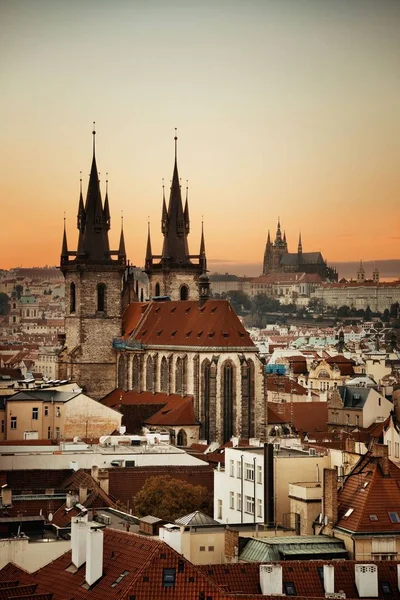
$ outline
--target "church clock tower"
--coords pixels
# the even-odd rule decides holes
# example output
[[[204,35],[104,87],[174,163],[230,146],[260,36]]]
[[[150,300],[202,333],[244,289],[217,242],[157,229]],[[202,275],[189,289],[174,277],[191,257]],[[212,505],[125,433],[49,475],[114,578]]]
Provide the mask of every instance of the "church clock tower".
[[[64,379],[69,378],[79,384],[89,396],[98,399],[115,389],[116,367],[116,355],[112,347],[113,338],[121,336],[121,282],[126,263],[126,256],[123,230],[121,229],[119,250],[110,250],[108,234],[111,222],[107,189],[103,206],[95,153],[95,131],[93,131],[93,156],[85,204],[82,195],[82,181],[78,208],[77,227],[79,231],[78,246],[76,251],[68,251],[65,225],[62,248],[60,268],[65,278],[66,294],[65,337],[64,346],[59,355],[59,378]]]

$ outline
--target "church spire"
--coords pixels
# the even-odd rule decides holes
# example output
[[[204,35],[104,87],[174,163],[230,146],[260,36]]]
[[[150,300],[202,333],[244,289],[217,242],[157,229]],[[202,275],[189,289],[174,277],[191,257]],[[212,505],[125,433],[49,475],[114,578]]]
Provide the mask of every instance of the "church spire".
[[[61,263],[69,262],[68,261],[68,249],[67,240],[66,227],[66,223],[65,214],[64,217],[64,222],[63,239],[62,244],[61,259]]]
[[[111,219],[109,206],[108,193],[108,173],[106,173],[106,178],[107,176],[106,183],[106,192],[104,206],[104,215],[105,223],[107,228],[107,232],[110,228],[110,223]]]
[[[267,243],[268,248],[270,245],[271,247],[270,231],[271,230],[268,230]]]
[[[108,262],[110,259],[110,253],[108,235],[108,227],[106,216],[103,208],[95,152],[95,138],[96,132],[93,128],[93,155],[85,206],[84,207],[84,220],[79,219],[81,224],[78,245],[78,260],[81,262]],[[80,204],[79,214],[83,215]]]
[[[167,215],[165,220],[165,214],[166,208],[163,203],[163,210],[162,229],[164,236],[164,241],[162,253],[162,260],[177,264],[181,264],[190,262],[188,249],[186,224],[182,201],[181,192],[177,163],[177,136],[175,131],[175,135],[174,139],[175,145],[175,160]],[[166,219],[167,227],[163,226]]]
[[[150,223],[148,220],[148,228],[147,245],[146,249],[145,266],[147,268],[151,267],[152,263],[152,251],[151,242],[150,227]]]
[[[186,234],[188,234],[190,231],[190,221],[189,216],[188,197],[188,181],[186,181],[186,197],[184,213],[185,223]]]
[[[199,261],[203,271],[205,272],[207,269],[207,263],[205,246],[204,231],[204,224],[202,220],[201,240],[200,245],[200,251],[199,256],[200,260]]]
[[[280,221],[280,217],[278,217],[278,219],[276,235],[275,243],[281,243],[282,241],[281,228]]]
[[[85,212],[83,199],[82,188],[82,170],[80,173],[80,192],[78,208],[77,223],[77,227],[79,231],[83,231],[85,224]]]
[[[165,235],[167,233],[168,227],[168,213],[166,205],[165,194],[164,180],[163,178],[162,183],[163,198],[162,213],[161,225],[162,233]]]
[[[123,223],[123,215],[121,215],[121,227],[120,240],[118,254],[118,259],[124,262],[126,261],[126,253],[124,236]]]
[[[301,232],[299,232],[298,250],[298,254],[302,254],[302,243]]]

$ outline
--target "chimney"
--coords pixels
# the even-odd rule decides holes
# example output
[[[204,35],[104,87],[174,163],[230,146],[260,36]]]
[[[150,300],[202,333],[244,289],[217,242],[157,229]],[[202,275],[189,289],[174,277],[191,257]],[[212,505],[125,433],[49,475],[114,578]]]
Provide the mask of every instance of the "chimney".
[[[6,484],[4,484],[1,488],[1,500],[3,507],[12,506],[12,489]]]
[[[97,483],[98,481],[98,477],[99,467],[95,465],[93,465],[91,469],[91,476]]]
[[[71,520],[71,537],[72,559],[72,563],[78,568],[85,562],[86,558],[86,521],[81,518],[76,518]]]
[[[73,508],[78,501],[78,498],[76,494],[70,491],[69,491],[66,496],[66,505],[67,509],[69,509]]]
[[[277,564],[267,564],[265,565],[260,565],[260,584],[261,590],[263,595],[283,595],[282,576],[282,566]]]
[[[333,527],[336,523],[338,519],[338,500],[337,495],[338,479],[337,470],[324,468],[323,473],[323,513],[327,520],[327,524]]]
[[[103,554],[104,534],[102,529],[91,527],[87,528],[86,547],[86,570],[85,579],[88,585],[91,586],[103,576]]]
[[[80,504],[84,504],[87,499],[88,494],[87,493],[87,488],[85,487],[81,487],[80,485],[79,490],[79,502]]]
[[[358,593],[360,598],[377,598],[379,594],[378,593],[378,569],[376,564],[355,564],[355,582]]]
[[[372,447],[372,456],[379,458],[379,464],[383,474],[386,478],[390,476],[389,464],[388,451],[388,446],[383,444],[377,444],[375,443]]]
[[[325,594],[334,594],[334,566],[330,564],[326,564],[324,565],[323,566],[323,582]]]
[[[239,540],[239,532],[230,528],[228,525],[225,530],[225,556],[228,562],[234,562],[236,554],[235,550],[238,548]]]
[[[97,477],[97,480],[101,488],[104,492],[108,494],[109,492],[109,474],[107,469],[99,469]]]

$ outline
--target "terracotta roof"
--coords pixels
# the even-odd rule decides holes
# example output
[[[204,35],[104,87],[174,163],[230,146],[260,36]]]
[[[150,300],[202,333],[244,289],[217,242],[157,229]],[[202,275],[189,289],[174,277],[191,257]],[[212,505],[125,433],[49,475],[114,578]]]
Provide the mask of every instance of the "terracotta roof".
[[[282,403],[276,402],[277,403],[272,403],[274,412],[283,418],[286,423],[291,423],[291,414],[293,410],[293,422],[294,428],[298,431],[308,432],[319,431],[325,431],[328,420],[328,406],[326,402],[286,402]]]
[[[102,403],[109,407],[114,407],[124,405],[140,405],[144,404],[161,405],[165,405],[172,401],[178,400],[176,401],[182,400],[182,396],[178,394],[168,394],[160,392],[155,392],[145,391],[139,392],[134,390],[126,391],[119,389],[115,389],[102,399]],[[190,396],[186,396],[187,399]]]
[[[359,459],[359,461],[345,481],[342,489],[338,494],[338,520],[336,526],[354,532],[392,532],[400,535],[400,469],[392,462],[388,460],[390,476],[384,476],[380,464],[380,459],[368,453]],[[389,515],[390,511],[399,514],[399,523],[393,523]],[[350,509],[354,509],[349,516],[345,516]],[[372,520],[369,515],[373,515]]]
[[[133,342],[139,342],[145,346],[173,346],[218,347],[224,348],[235,347],[245,347],[256,351],[256,347],[231,306],[227,300],[208,300],[201,308],[198,301],[149,302],[146,312],[129,339]]]
[[[292,392],[295,395],[302,395],[307,396],[308,392],[308,389],[286,376],[280,376],[271,374],[266,376],[266,385],[268,391],[279,392],[289,394]]]
[[[129,337],[137,326],[141,318],[146,311],[148,307],[148,303],[133,302],[128,305],[123,314],[122,321],[122,331],[125,338]]]
[[[288,423],[280,416],[268,405],[268,412],[267,410],[268,416],[268,424],[283,424]]]
[[[325,593],[320,573],[320,569],[326,564],[333,564],[334,570],[335,592],[343,591],[348,599],[359,597],[355,583],[355,565],[360,563],[348,560],[340,561],[306,560],[302,561],[281,561],[283,582],[290,582],[294,583],[296,594],[292,597],[319,598],[325,598]],[[268,596],[260,596],[259,579],[260,563],[232,563],[228,564],[201,565],[197,567],[220,586],[224,586],[228,593],[245,594],[253,597],[268,598]],[[392,590],[391,598],[396,599],[400,598],[397,581],[397,561],[379,561],[375,563],[378,568],[378,582],[389,582]],[[379,598],[388,598],[379,586]]]
[[[167,404],[152,416],[145,421],[145,424],[151,425],[168,426],[195,426],[199,424],[194,415],[193,400],[193,396],[184,396],[170,395],[169,399]]]

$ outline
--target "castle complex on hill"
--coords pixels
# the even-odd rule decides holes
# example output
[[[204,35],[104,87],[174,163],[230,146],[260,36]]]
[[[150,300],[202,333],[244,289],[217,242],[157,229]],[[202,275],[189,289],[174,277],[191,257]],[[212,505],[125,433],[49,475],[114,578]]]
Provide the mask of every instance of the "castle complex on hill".
[[[298,248],[297,253],[289,253],[285,231],[282,236],[280,221],[278,218],[276,236],[274,242],[271,242],[269,230],[264,254],[263,267],[263,275],[268,275],[277,273],[290,272],[312,274],[318,274],[323,280],[335,282],[339,279],[335,269],[328,266],[321,253],[322,252],[303,252],[301,234],[299,234]]]

